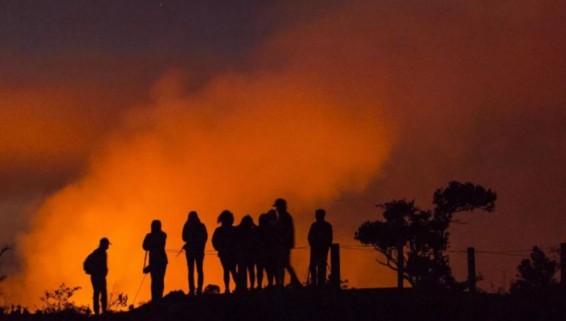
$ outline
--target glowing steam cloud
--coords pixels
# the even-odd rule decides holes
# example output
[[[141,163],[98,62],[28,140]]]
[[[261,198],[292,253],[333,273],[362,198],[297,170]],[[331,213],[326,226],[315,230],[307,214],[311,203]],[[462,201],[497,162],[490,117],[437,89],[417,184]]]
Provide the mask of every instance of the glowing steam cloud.
[[[76,301],[89,304],[89,281],[80,263],[104,235],[114,242],[109,251],[109,287],[133,296],[140,283],[143,258],[141,243],[152,219],[159,218],[169,236],[170,262],[166,278],[166,291],[186,288],[186,267],[182,256],[174,257],[181,245],[180,230],[189,210],[197,210],[212,235],[218,213],[226,207],[235,212],[237,222],[246,212],[256,216],[270,207],[275,197],[287,198],[296,223],[298,245],[304,244],[304,236],[315,207],[323,207],[347,192],[358,192],[375,180],[393,146],[392,159],[378,186],[370,188],[376,202],[413,194],[418,199],[430,199],[430,190],[460,176],[478,179],[502,194],[524,201],[508,205],[507,215],[494,216],[498,223],[485,223],[486,230],[493,226],[508,226],[507,246],[517,246],[517,233],[537,239],[561,232],[547,233],[547,229],[558,229],[562,211],[556,206],[562,198],[563,155],[564,79],[563,3],[554,1],[524,1],[489,4],[475,2],[363,1],[340,2],[315,18],[289,26],[248,58],[251,71],[218,75],[197,91],[185,91],[182,74],[171,72],[155,85],[152,103],[134,108],[102,148],[93,151],[86,174],[48,199],[36,214],[29,233],[21,237],[18,247],[26,269],[18,276],[10,277],[7,292],[14,303],[33,304],[45,289],[55,288],[60,282],[84,286]],[[367,217],[350,207],[329,219],[350,243],[354,229]],[[62,147],[61,152],[72,153],[81,140],[70,139],[67,133],[80,133],[83,128],[63,130],[53,139],[40,141]],[[205,257],[206,283],[220,284],[218,259],[213,256]],[[17,152],[25,156],[39,148],[23,149],[16,139],[2,142],[7,155]],[[531,229],[542,221],[532,211],[551,216],[546,229]],[[480,237],[500,246],[502,232]],[[368,267],[356,262],[356,273],[373,279],[381,277],[360,271]],[[471,229],[465,242],[477,239],[476,230]],[[148,299],[147,283],[137,301]],[[30,142],[43,134],[43,128],[38,128]],[[541,184],[538,192],[524,188]],[[557,202],[546,202],[552,192]],[[15,122],[14,137],[20,136]],[[548,163],[540,166],[544,154]],[[529,172],[524,164],[533,164]],[[60,137],[69,138],[63,145]]]
[[[111,139],[105,147],[94,154],[89,171],[82,179],[68,186],[47,200],[35,217],[31,232],[21,238],[22,253],[26,271],[12,281],[19,287],[11,290],[18,302],[31,303],[39,297],[43,290],[56,287],[61,282],[81,285],[85,290],[78,292],[77,303],[90,303],[89,280],[81,268],[82,261],[88,252],[95,248],[100,237],[107,236],[113,244],[109,251],[109,289],[134,295],[140,281],[143,252],[140,245],[152,219],[162,219],[164,230],[169,233],[168,248],[179,249],[182,244],[180,232],[189,210],[198,210],[211,235],[216,225],[216,217],[223,208],[234,210],[237,219],[249,212],[255,217],[270,207],[274,197],[288,197],[292,209],[311,206],[318,202],[331,199],[346,191],[360,190],[375,176],[388,153],[389,143],[388,130],[377,113],[362,104],[349,105],[311,78],[275,72],[253,76],[227,75],[218,78],[198,93],[187,94],[182,92],[182,80],[177,73],[171,73],[156,85],[153,104],[139,109],[126,120],[122,130]],[[170,254],[166,291],[186,288],[186,268],[183,257]],[[221,284],[218,259],[208,255],[204,265],[208,273],[206,283]],[[148,294],[145,288],[139,298],[147,301]]]

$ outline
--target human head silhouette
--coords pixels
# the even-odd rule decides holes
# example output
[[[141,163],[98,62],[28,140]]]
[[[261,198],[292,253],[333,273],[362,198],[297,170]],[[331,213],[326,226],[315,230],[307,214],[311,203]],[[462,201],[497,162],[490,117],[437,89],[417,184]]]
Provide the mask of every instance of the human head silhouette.
[[[232,213],[228,210],[225,210],[221,212],[221,213],[218,217],[217,221],[218,223],[222,223],[222,225],[233,225],[234,219],[234,217]]]
[[[266,214],[268,218],[270,224],[275,224],[278,218],[277,215],[277,211],[273,209],[270,209]]]
[[[111,244],[108,238],[104,237],[102,238],[101,238],[99,243],[99,247],[105,250],[108,249]]]
[[[324,221],[326,213],[324,209],[317,209],[315,212],[316,221]]]
[[[263,227],[269,224],[270,219],[268,214],[264,213],[262,213],[259,217],[258,222],[259,226]]]
[[[240,223],[240,225],[246,227],[250,227],[254,225],[253,218],[249,215],[245,215],[242,219]]]
[[[153,220],[151,224],[151,231],[153,232],[157,232],[161,231],[161,224],[160,220]]]
[[[287,204],[286,200],[282,198],[277,198],[279,199],[276,199],[273,205],[277,210],[279,212],[285,212],[287,208]]]
[[[191,223],[195,223],[200,222],[200,220],[196,211],[190,211],[188,215],[188,222]]]

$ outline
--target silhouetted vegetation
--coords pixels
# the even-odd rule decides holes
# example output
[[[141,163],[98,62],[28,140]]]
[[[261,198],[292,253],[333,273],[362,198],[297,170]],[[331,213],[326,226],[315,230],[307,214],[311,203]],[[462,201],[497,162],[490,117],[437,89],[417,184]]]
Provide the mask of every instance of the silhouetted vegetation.
[[[557,262],[546,256],[546,254],[539,248],[535,246],[533,248],[529,258],[521,261],[517,268],[518,273],[517,276],[518,279],[513,282],[510,289],[512,293],[522,292],[523,293],[547,289],[558,284],[555,276],[559,266]]]
[[[389,320],[393,321],[412,320],[497,320],[501,321],[534,320],[561,320],[566,313],[566,288],[559,287],[555,276],[559,265],[536,246],[529,257],[519,263],[517,280],[513,282],[510,293],[489,294],[479,291],[471,294],[454,291],[422,291],[414,289],[347,289],[347,281],[341,281],[341,286],[326,287],[325,265],[332,240],[332,226],[324,220],[325,211],[318,208],[308,236],[311,253],[311,277],[318,276],[310,287],[295,286],[293,280],[288,288],[283,286],[282,275],[283,268],[290,264],[287,251],[276,251],[278,246],[275,237],[288,236],[288,248],[294,240],[294,228],[283,199],[278,199],[275,204],[279,215],[288,215],[288,234],[280,233],[275,210],[260,216],[260,224],[257,228],[250,216],[245,216],[238,228],[233,226],[233,213],[224,210],[217,220],[223,224],[216,231],[212,241],[225,265],[226,250],[244,273],[248,271],[254,255],[261,257],[270,252],[272,257],[266,256],[259,261],[268,275],[268,285],[273,283],[277,269],[280,285],[263,288],[258,278],[257,291],[248,291],[246,278],[238,279],[241,291],[221,296],[218,285],[209,285],[200,291],[202,280],[196,285],[189,278],[189,295],[175,290],[162,297],[162,287],[158,299],[152,294],[152,301],[124,311],[128,304],[128,295],[114,291],[108,295],[108,309],[94,319],[115,320],[267,320]],[[363,223],[354,237],[362,243],[371,245],[386,256],[383,263],[396,271],[402,266],[403,278],[415,288],[460,289],[462,284],[455,281],[445,253],[449,246],[449,226],[454,221],[454,213],[479,209],[489,212],[494,210],[496,194],[489,189],[470,183],[450,182],[448,187],[435,190],[432,210],[423,210],[417,207],[414,201],[394,200],[377,206],[383,210],[383,220]],[[44,306],[30,310],[22,306],[0,307],[0,320],[88,320],[97,309],[98,297],[95,290],[93,310],[73,303],[72,297],[80,288],[61,283],[57,289],[46,291],[40,299]],[[166,235],[161,229],[160,221],[152,221],[152,233],[147,234],[143,247],[150,252],[149,271],[154,272],[155,258],[163,259]],[[101,264],[84,264],[85,270],[90,276],[99,272],[105,276],[107,269],[105,258]],[[196,252],[202,253],[206,237],[201,239],[202,243],[191,241],[187,234],[183,241],[198,248]],[[103,237],[97,250],[105,252],[111,242]],[[254,289],[254,283],[250,277],[249,289]],[[231,270],[225,270],[225,277],[230,277]],[[399,260],[398,253],[402,253],[404,260]],[[313,264],[319,265],[313,274]],[[193,229],[191,238],[198,235]]]
[[[329,291],[307,288],[288,290],[272,288],[264,291],[249,291],[237,294],[188,296],[181,291],[171,292],[158,302],[152,302],[127,311],[112,313],[93,318],[77,310],[49,313],[38,311],[30,313],[22,309],[6,310],[4,315],[0,315],[0,320],[122,320],[126,321],[141,320],[241,320],[251,321],[278,320],[284,321],[295,320],[323,321],[348,320],[381,320],[398,321],[415,320],[426,321],[430,320],[475,321],[479,320],[506,321],[563,320],[566,313],[566,307],[563,303],[565,293],[558,291],[550,293],[543,293],[534,297],[478,293],[472,297],[465,293],[428,292],[416,291],[412,289],[376,289]]]
[[[385,261],[378,261],[396,271],[402,268],[403,273],[402,277],[414,287],[427,288],[455,288],[459,285],[454,278],[445,252],[449,246],[449,237],[448,228],[454,220],[454,213],[479,209],[489,212],[494,210],[496,194],[489,189],[470,183],[462,183],[453,181],[445,188],[436,189],[433,198],[434,210],[423,210],[415,206],[414,201],[396,200],[377,205],[383,212],[383,220],[362,223],[355,235],[355,239],[366,245],[371,245],[379,252],[385,256]]]
[[[0,316],[9,316],[7,315],[14,316],[26,316],[30,314],[29,310],[27,308],[20,305],[12,305],[8,307],[2,306],[0,306]]]
[[[128,305],[128,295],[124,293],[119,293],[111,292],[108,296],[108,311],[117,311],[127,307]]]
[[[71,311],[88,314],[90,313],[90,309],[85,306],[79,306],[74,303],[71,299],[75,292],[81,289],[81,287],[72,287],[68,286],[64,283],[61,283],[57,289],[45,291],[44,295],[40,299],[44,305],[41,310],[42,312],[47,313],[57,313],[67,311]]]

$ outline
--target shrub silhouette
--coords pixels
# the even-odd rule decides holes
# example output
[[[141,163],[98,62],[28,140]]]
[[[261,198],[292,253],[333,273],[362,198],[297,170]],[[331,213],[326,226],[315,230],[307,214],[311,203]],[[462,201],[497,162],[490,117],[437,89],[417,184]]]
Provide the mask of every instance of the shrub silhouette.
[[[108,296],[108,305],[107,307],[108,311],[114,311],[123,309],[127,307],[128,305],[128,295],[123,293],[119,293],[111,292]]]
[[[540,290],[554,286],[558,283],[555,276],[559,266],[557,262],[547,257],[543,250],[542,250],[536,246],[531,250],[530,258],[522,260],[517,267],[517,278],[511,285],[510,291],[513,293],[518,293],[531,292],[534,290]]]
[[[78,306],[70,300],[73,295],[77,291],[81,289],[81,287],[68,287],[65,283],[61,283],[57,289],[45,291],[44,295],[39,299],[44,303],[44,307],[41,311],[45,313],[73,312],[88,314],[90,313],[90,309],[85,306]]]

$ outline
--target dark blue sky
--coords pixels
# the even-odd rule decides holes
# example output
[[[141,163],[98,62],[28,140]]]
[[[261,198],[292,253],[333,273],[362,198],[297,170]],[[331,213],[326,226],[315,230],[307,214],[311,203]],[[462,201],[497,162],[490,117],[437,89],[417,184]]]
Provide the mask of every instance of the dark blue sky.
[[[55,73],[64,78],[66,72],[73,78],[85,68],[88,72],[111,73],[127,62],[133,61],[144,66],[145,72],[156,73],[166,65],[178,65],[201,71],[228,68],[242,62],[250,50],[281,25],[284,13],[277,15],[277,6],[267,1],[115,1],[78,0],[74,1],[1,1],[0,6],[0,65],[4,79],[10,76],[18,78],[29,76],[32,80],[43,75]],[[99,63],[102,58],[111,60],[109,71]]]
[[[236,52],[249,45],[270,30],[269,21],[260,21],[270,1],[146,1],[113,1],[79,0],[77,1],[3,1],[0,5],[0,44],[4,50],[12,50],[19,53],[35,55],[42,54],[61,54],[70,51],[80,52],[89,51],[107,51],[117,54],[131,55],[152,53],[179,54],[186,54],[192,50],[209,50],[209,54],[226,54],[230,52]]]

